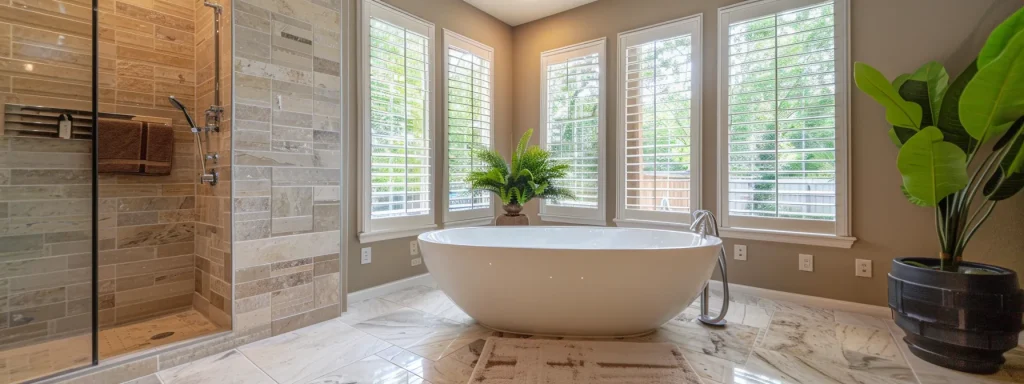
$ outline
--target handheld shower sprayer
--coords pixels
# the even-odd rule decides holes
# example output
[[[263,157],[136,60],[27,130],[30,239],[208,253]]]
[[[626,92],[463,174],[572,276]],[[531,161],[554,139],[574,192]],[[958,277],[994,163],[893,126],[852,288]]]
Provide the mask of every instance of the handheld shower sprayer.
[[[196,126],[192,118],[188,112],[186,107],[172,95],[173,96],[169,96],[169,100],[176,108],[180,109],[185,116],[188,123],[190,127],[195,133]]]
[[[200,133],[204,131],[202,128],[197,127],[194,121],[188,112],[185,106],[173,96],[169,96],[169,101],[184,114],[191,131],[193,134],[197,152],[201,163],[201,168],[202,172],[200,176],[200,183],[208,183],[212,186],[216,185],[218,178],[218,173],[211,169],[208,174],[207,171],[206,160],[208,155],[203,148]]]

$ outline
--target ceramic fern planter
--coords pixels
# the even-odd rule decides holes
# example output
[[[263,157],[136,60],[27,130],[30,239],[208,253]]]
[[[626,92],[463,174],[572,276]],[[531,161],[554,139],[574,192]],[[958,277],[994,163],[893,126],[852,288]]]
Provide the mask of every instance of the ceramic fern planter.
[[[502,206],[506,213],[497,217],[495,221],[495,226],[528,226],[530,223],[528,216],[521,214],[523,208],[521,204],[506,204]]]

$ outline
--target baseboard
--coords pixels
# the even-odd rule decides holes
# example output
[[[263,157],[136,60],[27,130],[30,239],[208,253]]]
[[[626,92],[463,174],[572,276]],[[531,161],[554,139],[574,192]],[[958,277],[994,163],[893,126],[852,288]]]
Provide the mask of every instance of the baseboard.
[[[430,286],[434,286],[434,281],[432,277],[429,273],[423,274],[384,284],[364,289],[354,292],[348,293],[348,303],[353,303],[383,296],[409,288],[421,285]]]
[[[871,315],[871,316],[889,318],[891,317],[891,310],[887,307],[878,306],[819,297],[766,289],[730,283],[729,286],[731,292],[747,294],[767,299],[788,301],[793,303],[822,308]],[[721,281],[713,280],[709,283],[713,289],[721,289],[722,285]]]

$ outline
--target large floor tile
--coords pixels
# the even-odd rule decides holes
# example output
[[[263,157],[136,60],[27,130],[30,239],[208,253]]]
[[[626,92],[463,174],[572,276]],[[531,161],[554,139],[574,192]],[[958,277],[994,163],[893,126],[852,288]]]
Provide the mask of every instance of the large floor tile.
[[[371,319],[389,314],[406,307],[383,299],[375,298],[348,304],[348,309],[339,319],[346,324],[353,325]]]
[[[836,335],[843,350],[861,353],[889,360],[898,361],[903,361],[901,354],[895,340],[885,328],[878,328],[837,323],[835,327],[836,331]]]
[[[927,362],[912,354],[903,339],[905,333],[891,320],[885,320],[884,322],[895,340],[898,348],[908,364],[912,368],[921,384],[995,384],[1024,383],[1024,351],[1020,347],[1006,354],[1007,362],[1002,371],[991,375],[979,375],[960,372],[944,368]]]
[[[712,327],[703,324],[694,319],[673,319],[661,327],[653,334],[641,338],[655,341],[672,342],[684,349],[724,359],[739,364],[744,363],[759,334],[760,329],[740,324],[730,323],[723,327]]]
[[[760,363],[760,366],[773,366],[782,372],[802,372],[798,369],[829,369],[829,375],[839,383],[856,378],[863,380],[915,382],[914,373],[899,352],[894,339],[884,330],[872,327],[851,325],[825,321],[820,321],[820,317],[810,312],[795,312],[779,311],[774,315],[767,333],[754,352],[760,359],[749,364]]]
[[[451,320],[464,323],[470,323],[474,320],[459,308],[444,292],[438,289],[422,286],[416,286],[386,296],[381,299],[407,307],[411,308]]]
[[[881,318],[865,314],[855,313],[836,310],[834,313],[835,320],[837,323],[871,327],[882,329],[887,329],[885,322],[888,318]]]
[[[409,309],[403,309],[389,314],[362,322],[353,326],[358,329],[404,349],[433,360],[438,360],[475,341],[492,333],[490,330],[474,324],[466,324],[426,314],[420,311]]]
[[[239,348],[242,353],[279,383],[285,384],[296,383],[304,383],[315,379],[388,348],[390,344],[356,329],[336,319],[256,342]]]
[[[768,327],[773,310],[754,306],[737,303],[730,303],[725,319],[728,324],[740,324],[763,329]],[[700,309],[699,305],[692,305],[677,316],[677,319],[690,320],[694,320],[698,318],[700,314]],[[717,316],[721,311],[720,301],[715,306],[709,309],[709,316]]]
[[[237,350],[231,350],[226,352],[204,358],[187,364],[162,371],[157,374],[162,384],[200,384],[207,383],[230,384],[276,384],[273,380],[257,367]]]
[[[742,364],[737,364],[730,361],[705,354],[684,349],[680,350],[692,368],[705,382],[718,383],[727,383],[735,367],[742,367]]]
[[[440,291],[435,288],[421,285],[418,285],[395,292],[381,297],[379,298],[381,299],[405,306],[407,306],[417,300],[422,296],[433,291]]]
[[[374,355],[346,366],[316,380],[309,382],[309,384],[425,384],[424,380],[408,371],[378,356]]]
[[[378,354],[378,355],[424,379],[433,384],[467,384],[472,374],[473,368],[450,356],[437,361],[423,357],[397,347],[394,347]]]
[[[741,368],[735,368],[731,373],[731,377],[721,383],[726,384],[767,383],[804,384],[911,384],[915,382],[914,374],[908,370],[901,370],[898,376],[894,376],[886,372],[869,372],[853,370],[827,360],[801,357],[759,348],[755,348],[747,364]]]
[[[809,356],[813,355],[818,358],[831,360],[838,364],[842,364],[846,361],[842,351],[842,347],[836,334],[836,323],[829,321],[821,321],[816,317],[808,313],[800,312],[779,311],[775,314],[764,338],[760,341],[759,346],[769,351],[773,351],[795,356]]]

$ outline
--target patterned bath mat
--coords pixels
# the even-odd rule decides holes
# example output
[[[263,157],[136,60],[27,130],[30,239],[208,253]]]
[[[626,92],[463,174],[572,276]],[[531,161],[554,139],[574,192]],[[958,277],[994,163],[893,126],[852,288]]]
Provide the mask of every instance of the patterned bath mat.
[[[517,339],[491,337],[487,341],[468,384],[700,384],[701,380],[682,355],[675,345],[667,343],[640,343],[609,341],[584,341]]]

